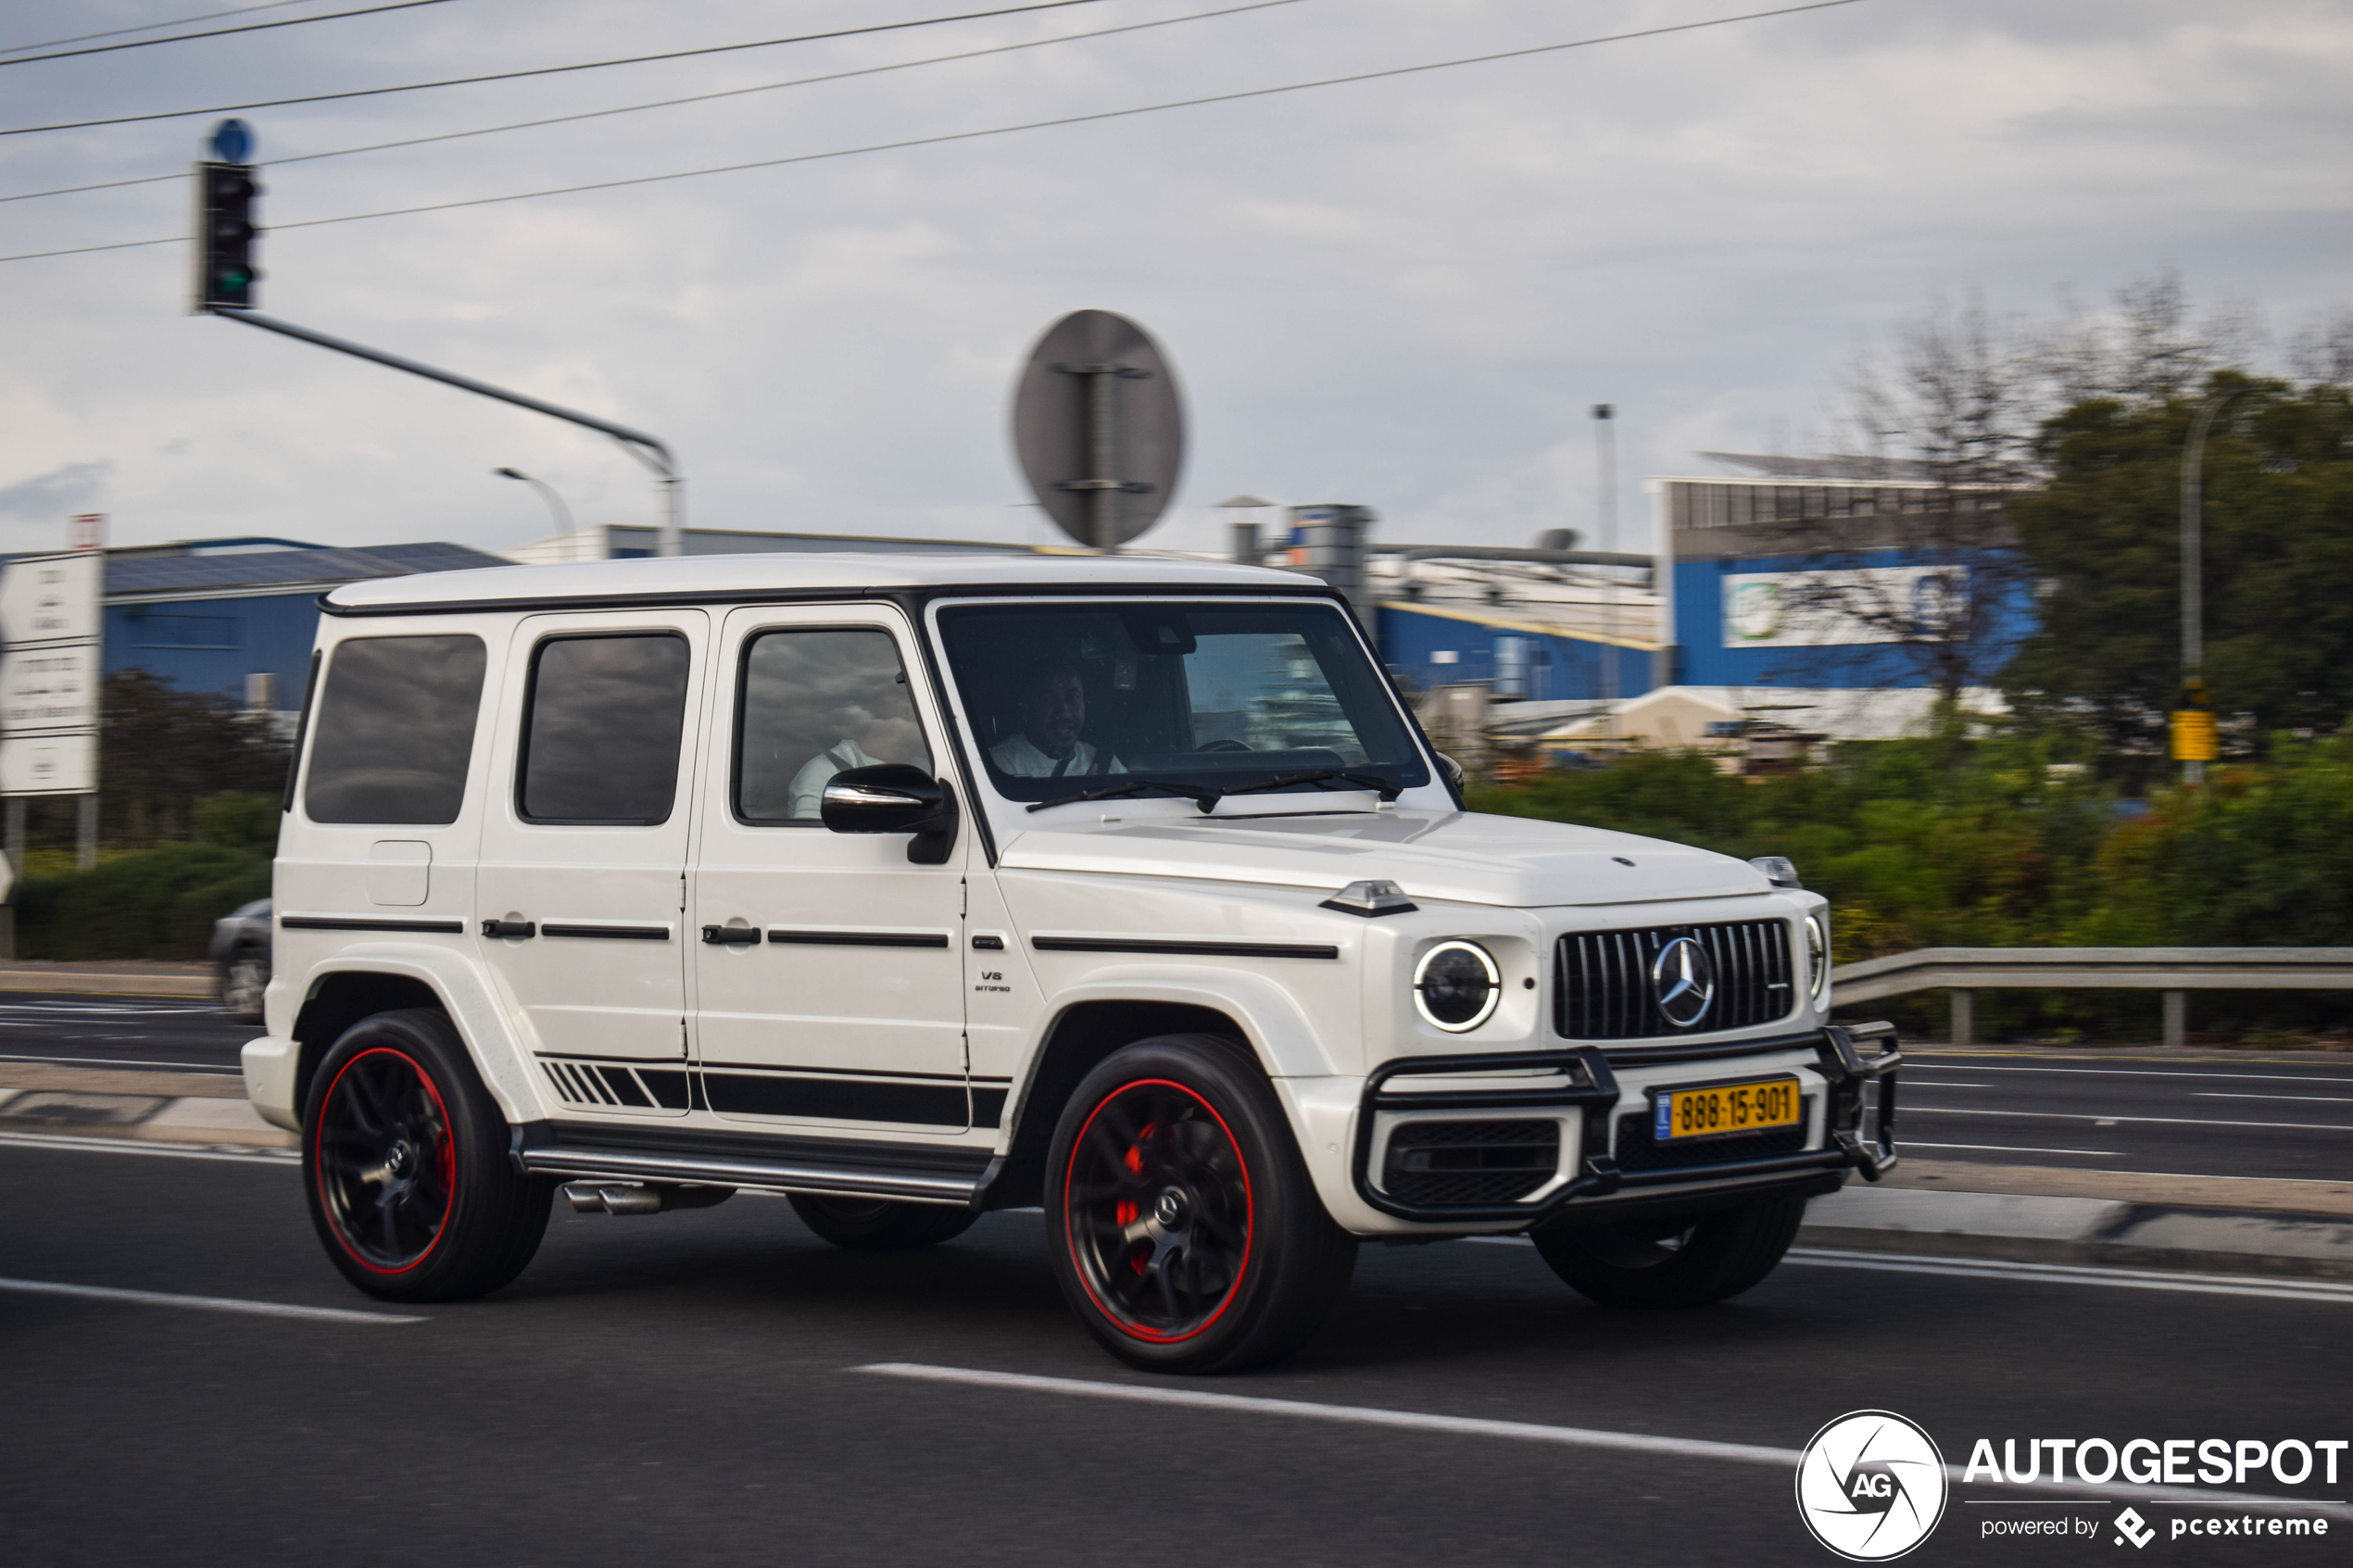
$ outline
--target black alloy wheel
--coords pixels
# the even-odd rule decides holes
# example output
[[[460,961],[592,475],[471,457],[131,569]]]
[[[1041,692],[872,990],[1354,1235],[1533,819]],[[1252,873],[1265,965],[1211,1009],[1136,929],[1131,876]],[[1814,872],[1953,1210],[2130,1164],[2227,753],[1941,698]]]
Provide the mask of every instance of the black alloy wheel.
[[[555,1183],[515,1171],[509,1158],[509,1124],[484,1087],[448,1017],[434,1009],[409,1009],[372,1015],[347,1030],[311,1076],[303,1123],[304,1185],[313,1222],[333,1262],[359,1289],[383,1298],[411,1301],[459,1299],[487,1293],[508,1283],[529,1262],[544,1235]]]
[[[319,1195],[340,1244],[361,1267],[384,1274],[405,1273],[422,1263],[440,1241],[456,1203],[455,1146],[447,1108],[429,1073],[414,1058],[392,1045],[367,1047],[346,1058],[325,1090],[312,1135],[317,1157]]]
[[[1175,1081],[1147,1079],[1124,1085],[1093,1108],[1075,1142],[1065,1180],[1070,1242],[1082,1284],[1100,1310],[1138,1338],[1164,1344],[1189,1338],[1207,1329],[1228,1306],[1248,1271],[1253,1209],[1249,1173],[1230,1130],[1204,1098]]]
[[[1218,1035],[1176,1035],[1140,1041],[1115,1053],[1088,1075],[1063,1108],[1049,1155],[1046,1200],[1051,1257],[1066,1299],[1099,1342],[1121,1360],[1150,1370],[1197,1373],[1232,1371],[1280,1359],[1305,1342],[1346,1286],[1357,1245],[1324,1210],[1270,1084],[1245,1045]]]

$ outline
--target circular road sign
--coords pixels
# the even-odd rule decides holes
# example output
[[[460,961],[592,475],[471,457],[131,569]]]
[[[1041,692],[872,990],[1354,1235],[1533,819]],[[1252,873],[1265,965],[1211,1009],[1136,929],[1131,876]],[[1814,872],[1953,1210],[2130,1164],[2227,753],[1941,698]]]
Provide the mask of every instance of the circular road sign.
[[[1047,330],[1028,357],[1018,382],[1012,412],[1012,433],[1017,458],[1035,496],[1060,529],[1082,545],[1111,550],[1140,535],[1161,517],[1173,496],[1183,465],[1184,413],[1173,370],[1156,343],[1141,326],[1113,312],[1087,309],[1068,314]]]

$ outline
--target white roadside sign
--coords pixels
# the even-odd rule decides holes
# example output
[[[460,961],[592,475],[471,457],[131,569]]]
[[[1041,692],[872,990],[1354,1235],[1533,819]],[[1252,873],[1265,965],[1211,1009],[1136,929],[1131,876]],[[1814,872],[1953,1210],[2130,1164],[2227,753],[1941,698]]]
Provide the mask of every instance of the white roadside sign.
[[[95,550],[57,556],[18,558],[0,570],[0,795],[81,794],[97,788],[97,731],[102,655],[103,555]]]

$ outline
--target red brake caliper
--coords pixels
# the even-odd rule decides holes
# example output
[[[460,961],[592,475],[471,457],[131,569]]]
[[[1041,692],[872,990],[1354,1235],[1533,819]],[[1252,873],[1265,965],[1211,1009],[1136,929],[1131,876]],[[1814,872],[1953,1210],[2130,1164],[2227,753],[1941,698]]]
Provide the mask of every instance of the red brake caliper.
[[[1140,1178],[1143,1173],[1142,1145],[1151,1135],[1156,1124],[1146,1124],[1123,1158],[1123,1162],[1131,1174]],[[1115,1207],[1115,1219],[1123,1231],[1137,1221],[1140,1207],[1133,1201],[1122,1200]],[[1131,1271],[1140,1277],[1145,1272],[1152,1250],[1149,1244],[1139,1244],[1128,1258]]]

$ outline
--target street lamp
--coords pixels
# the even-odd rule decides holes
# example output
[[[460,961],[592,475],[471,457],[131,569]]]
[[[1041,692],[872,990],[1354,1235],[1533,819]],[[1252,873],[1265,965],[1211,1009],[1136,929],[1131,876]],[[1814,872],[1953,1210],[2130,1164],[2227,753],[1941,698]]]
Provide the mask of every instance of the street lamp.
[[[526,483],[539,492],[547,503],[558,523],[559,535],[566,539],[567,555],[575,547],[571,538],[574,531],[573,521],[568,507],[558,493],[547,483],[511,467],[501,467],[493,470],[496,475]]]
[[[1615,409],[1612,404],[1602,403],[1592,406],[1596,458],[1598,541],[1601,551],[1613,552],[1617,549],[1617,512]],[[1617,634],[1619,630],[1616,578],[1605,576],[1605,638],[1602,650],[1602,696],[1609,706],[1609,716],[1605,722],[1605,734],[1614,736],[1615,705],[1619,694]]]
[[[2174,713],[2171,749],[2183,765],[2183,783],[2203,784],[2207,762],[2214,755],[2214,722],[2203,683],[2203,600],[2202,468],[2203,449],[2212,425],[2226,408],[2251,389],[2243,385],[2217,393],[2208,398],[2195,416],[2184,448],[2181,483],[2181,638],[2184,709]]]

